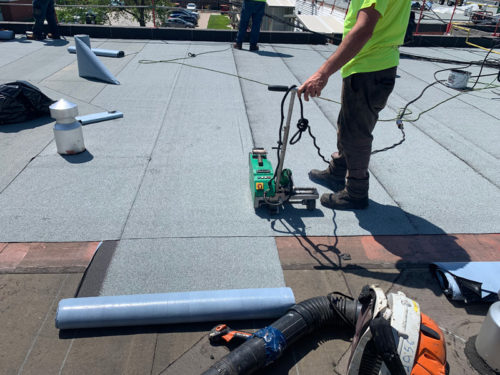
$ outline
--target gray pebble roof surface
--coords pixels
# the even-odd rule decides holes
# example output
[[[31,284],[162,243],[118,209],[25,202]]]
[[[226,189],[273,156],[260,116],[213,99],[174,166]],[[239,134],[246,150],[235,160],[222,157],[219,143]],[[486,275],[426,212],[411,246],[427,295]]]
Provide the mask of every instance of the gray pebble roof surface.
[[[119,40],[92,40],[92,47],[125,50],[123,59],[98,57],[121,84],[113,85],[78,77],[77,56],[67,52],[67,44],[19,43],[18,39],[0,43],[0,82],[28,80],[54,100],[63,98],[79,105],[80,115],[112,110],[122,111],[123,118],[83,126],[86,153],[66,157],[57,154],[52,131],[53,119],[47,118],[16,125],[0,125],[0,242],[121,240],[103,285],[103,294],[116,294],[254,287],[276,287],[285,286],[273,237],[295,235],[367,235],[465,233],[499,233],[500,221],[500,136],[499,87],[493,76],[481,77],[478,91],[459,92],[438,84],[430,88],[410,108],[405,124],[406,142],[391,150],[373,155],[370,166],[370,208],[359,212],[334,212],[319,205],[312,213],[302,206],[288,207],[275,217],[253,208],[248,180],[248,153],[253,146],[265,147],[274,166],[282,93],[267,91],[266,84],[297,85],[307,79],[337,47],[332,45],[262,45],[259,53],[233,50],[228,43]],[[402,138],[394,120],[400,109],[434,81],[434,71],[457,66],[403,58],[400,63],[396,86],[374,132],[374,150],[391,145]],[[341,77],[335,73],[320,96],[304,104],[304,112],[324,156],[335,151]],[[284,166],[293,170],[296,186],[316,186],[321,194],[327,189],[313,184],[306,175],[310,169],[325,167],[306,133],[300,142],[288,148]],[[487,51],[475,50],[434,48],[402,48],[402,52],[467,61],[484,59]],[[239,277],[238,281],[216,276],[228,268]],[[299,118],[299,105],[296,101],[292,127]],[[144,63],[140,60],[177,60],[167,63]],[[476,75],[481,67],[472,66],[465,69]],[[140,280],[140,269],[148,273],[147,280]],[[485,67],[481,74],[499,73]],[[136,273],[135,281],[127,285],[127,279]],[[441,72],[437,79],[446,79],[448,72]],[[483,89],[490,82],[496,87]]]

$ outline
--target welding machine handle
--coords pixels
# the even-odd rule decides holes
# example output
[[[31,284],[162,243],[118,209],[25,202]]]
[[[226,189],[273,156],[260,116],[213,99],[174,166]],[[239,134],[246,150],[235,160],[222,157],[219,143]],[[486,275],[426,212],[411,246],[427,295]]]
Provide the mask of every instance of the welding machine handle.
[[[268,90],[271,91],[279,91],[284,92],[288,91],[289,87],[288,86],[278,85],[268,85]]]

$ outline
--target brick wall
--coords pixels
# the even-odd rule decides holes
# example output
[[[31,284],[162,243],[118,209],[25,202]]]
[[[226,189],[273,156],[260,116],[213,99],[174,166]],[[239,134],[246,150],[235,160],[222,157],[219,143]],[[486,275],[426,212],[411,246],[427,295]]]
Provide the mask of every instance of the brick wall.
[[[20,0],[2,1],[0,0],[0,6],[4,21],[25,21],[32,20],[33,16],[32,5],[32,0]]]

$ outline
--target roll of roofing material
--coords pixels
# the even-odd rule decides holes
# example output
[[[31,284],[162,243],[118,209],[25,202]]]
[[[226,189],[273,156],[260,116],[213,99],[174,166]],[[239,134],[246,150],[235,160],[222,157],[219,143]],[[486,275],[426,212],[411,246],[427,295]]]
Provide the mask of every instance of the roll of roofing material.
[[[59,302],[55,323],[56,328],[63,329],[149,325],[197,322],[274,318],[283,315],[289,308],[295,304],[295,299],[291,288],[259,288],[255,289],[242,289],[199,291],[175,293],[91,297],[64,299]]]
[[[75,40],[77,39],[81,41],[86,44],[89,48],[91,48],[91,44],[89,35],[85,34],[79,34],[74,36]],[[76,52],[76,49],[75,50]]]
[[[94,54],[98,56],[113,57],[124,57],[124,51],[103,49],[91,48],[92,52],[94,52]],[[76,53],[76,46],[72,46],[68,47],[68,52],[72,53]]]
[[[11,30],[0,30],[0,40],[7,40],[14,39],[15,37],[15,35],[13,31]]]

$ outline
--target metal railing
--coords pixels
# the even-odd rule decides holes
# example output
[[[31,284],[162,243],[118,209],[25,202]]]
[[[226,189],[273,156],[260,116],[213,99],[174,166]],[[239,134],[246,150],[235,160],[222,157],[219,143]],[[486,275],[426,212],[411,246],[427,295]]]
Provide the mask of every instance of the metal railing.
[[[78,24],[97,24],[117,26],[118,25],[131,25],[154,27],[162,26],[167,17],[169,12],[181,9],[186,10],[186,8],[172,5],[168,6],[155,3],[155,0],[150,0],[150,4],[139,5],[131,4],[123,4],[112,1],[108,4],[93,4],[82,1],[78,1],[72,4],[61,4],[55,3],[56,14],[61,23]],[[31,1],[29,3],[5,2],[0,0],[1,9],[9,9],[2,12],[6,15],[9,14],[8,18],[4,17],[3,21],[33,21],[32,13],[24,10],[19,13],[19,8],[33,8]],[[221,1],[211,5],[211,11],[218,11],[215,8],[225,3]],[[196,12],[201,13],[208,12],[208,9],[196,9]],[[15,14],[15,16],[10,16],[10,14]],[[7,19],[12,17],[16,19]],[[21,16],[17,15],[22,12]]]

